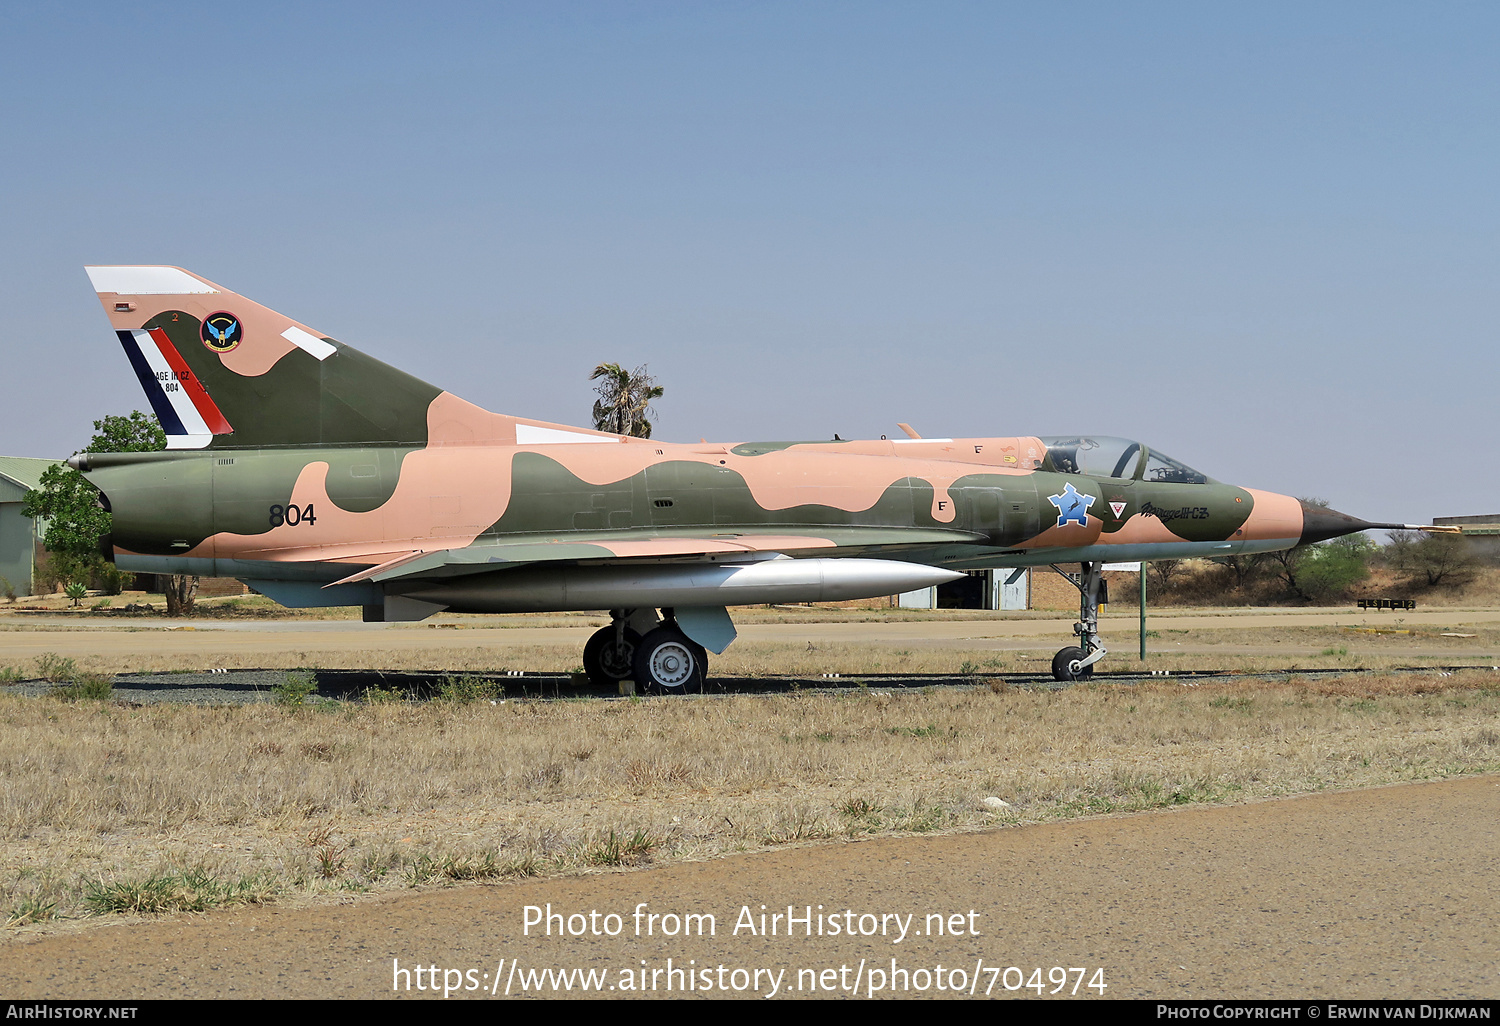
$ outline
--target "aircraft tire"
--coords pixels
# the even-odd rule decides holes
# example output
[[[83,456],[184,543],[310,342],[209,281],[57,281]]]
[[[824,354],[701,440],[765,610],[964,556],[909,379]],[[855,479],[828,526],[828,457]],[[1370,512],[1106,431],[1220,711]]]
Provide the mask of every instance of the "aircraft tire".
[[[632,679],[634,672],[634,657],[641,640],[639,633],[627,627],[624,631],[622,644],[616,644],[616,626],[610,625],[595,632],[587,641],[583,651],[583,666],[591,684],[600,687],[613,687],[623,680]]]
[[[634,679],[637,685],[649,690],[667,693],[682,693],[702,690],[707,664],[707,653],[702,647],[688,638],[674,626],[664,625],[649,632],[636,647],[634,661]]]
[[[1082,648],[1076,647],[1069,647],[1061,650],[1055,654],[1052,664],[1052,672],[1055,679],[1059,681],[1070,681],[1086,679],[1092,676],[1092,666],[1084,667],[1076,672],[1071,669],[1070,664],[1075,661],[1083,659],[1085,654]]]

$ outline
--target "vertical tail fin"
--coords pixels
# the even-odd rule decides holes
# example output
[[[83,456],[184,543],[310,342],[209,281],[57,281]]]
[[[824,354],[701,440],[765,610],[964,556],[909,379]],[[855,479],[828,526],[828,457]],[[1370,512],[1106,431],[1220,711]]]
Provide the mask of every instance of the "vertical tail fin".
[[[165,266],[95,266],[85,268],[148,398],[174,449],[339,444],[425,444],[428,437],[428,409],[440,390],[284,316],[180,268]]]

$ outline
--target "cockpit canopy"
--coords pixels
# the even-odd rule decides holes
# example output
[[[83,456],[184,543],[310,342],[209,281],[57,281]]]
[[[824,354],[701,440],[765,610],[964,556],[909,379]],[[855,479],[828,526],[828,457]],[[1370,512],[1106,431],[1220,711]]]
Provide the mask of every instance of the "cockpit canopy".
[[[1129,439],[1104,436],[1044,436],[1040,439],[1047,448],[1046,469],[1056,472],[1101,477],[1143,480],[1151,482],[1202,484],[1211,481],[1207,476],[1173,459]]]

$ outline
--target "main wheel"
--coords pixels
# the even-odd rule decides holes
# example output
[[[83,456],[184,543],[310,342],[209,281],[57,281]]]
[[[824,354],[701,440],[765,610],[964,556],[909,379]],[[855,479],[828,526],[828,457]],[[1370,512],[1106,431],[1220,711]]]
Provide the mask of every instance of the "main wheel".
[[[588,640],[583,651],[583,665],[591,684],[602,687],[610,687],[623,680],[632,679],[636,649],[642,638],[634,629],[625,628],[622,639],[617,640],[616,626],[610,625],[595,632]]]
[[[707,658],[706,651],[674,626],[664,625],[649,632],[636,647],[633,670],[634,679],[638,686],[674,692],[702,689],[706,671]]]
[[[1070,681],[1086,679],[1092,675],[1092,665],[1074,669],[1072,664],[1082,660],[1085,656],[1083,649],[1078,647],[1068,647],[1057,652],[1052,663],[1052,672],[1055,679],[1059,681]]]

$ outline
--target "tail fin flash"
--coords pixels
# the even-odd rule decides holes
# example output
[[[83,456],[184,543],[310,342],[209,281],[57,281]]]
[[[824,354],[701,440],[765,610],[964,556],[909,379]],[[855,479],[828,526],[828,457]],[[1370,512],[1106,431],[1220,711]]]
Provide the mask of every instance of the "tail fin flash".
[[[295,321],[184,270],[167,266],[96,266],[85,268],[173,449],[339,444],[424,444],[428,438],[428,408],[440,390]]]

